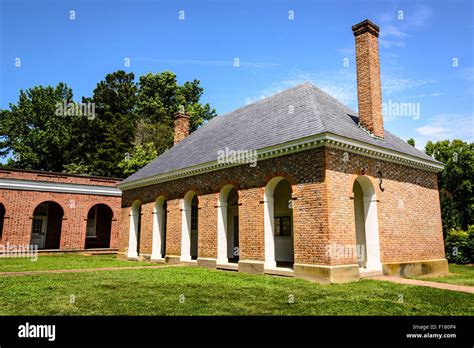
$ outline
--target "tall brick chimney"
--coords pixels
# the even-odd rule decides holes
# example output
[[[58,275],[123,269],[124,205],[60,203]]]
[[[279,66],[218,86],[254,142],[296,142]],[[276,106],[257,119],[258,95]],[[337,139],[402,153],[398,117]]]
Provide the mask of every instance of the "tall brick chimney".
[[[355,37],[358,100],[358,109],[360,126],[368,131],[376,137],[383,138],[384,134],[382,106],[379,54],[378,43],[379,27],[367,19],[351,27]]]
[[[190,119],[189,114],[186,113],[182,111],[179,111],[174,114],[174,145],[175,145],[181,141],[186,137],[189,135]]]

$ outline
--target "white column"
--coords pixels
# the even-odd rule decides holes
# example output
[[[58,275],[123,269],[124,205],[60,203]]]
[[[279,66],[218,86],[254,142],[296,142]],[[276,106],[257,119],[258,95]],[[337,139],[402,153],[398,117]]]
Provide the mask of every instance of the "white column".
[[[377,203],[374,196],[369,197],[365,196],[364,197],[365,225],[367,254],[366,270],[382,270],[382,267],[380,259],[380,246],[378,228]]]
[[[130,229],[129,240],[128,255],[126,255],[130,258],[138,258],[137,247],[137,236],[139,221],[139,212],[132,206],[131,210],[130,219]]]
[[[161,248],[163,241],[164,222],[165,212],[162,206],[160,205],[157,207],[155,207],[153,224],[152,245],[152,251],[151,260],[159,260],[163,259],[165,255],[161,255]]]
[[[264,206],[264,238],[265,260],[265,268],[276,268],[275,254],[274,231],[274,201],[273,197],[265,197]]]
[[[190,248],[191,244],[190,241],[191,207],[187,207],[183,199],[182,206],[182,227],[181,250],[181,254],[180,261],[191,261],[191,255]]]
[[[228,231],[227,220],[227,203],[220,203],[218,207],[218,251],[217,264],[223,264],[228,263],[227,250],[228,241],[227,238]]]

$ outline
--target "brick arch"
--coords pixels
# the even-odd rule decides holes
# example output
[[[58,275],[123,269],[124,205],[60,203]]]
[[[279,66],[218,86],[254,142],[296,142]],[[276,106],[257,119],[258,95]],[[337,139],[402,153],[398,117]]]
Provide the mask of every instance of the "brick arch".
[[[54,203],[58,205],[62,209],[63,213],[62,219],[65,220],[67,220],[68,216],[67,212],[68,210],[60,203],[56,200],[52,199],[36,199],[32,205],[31,204],[32,209],[30,209],[28,217],[33,217],[34,213],[34,212],[39,205],[45,203]]]
[[[153,210],[152,214],[153,218],[152,229],[152,249],[151,260],[163,260],[166,254],[166,228],[167,210],[166,206],[168,198],[166,194],[159,194],[156,198],[153,205]]]
[[[378,215],[377,192],[373,177],[366,175],[357,175],[351,186],[354,187],[356,181],[359,185],[361,190],[357,195],[357,191],[352,194],[352,198],[354,210],[356,244],[364,246],[364,257],[359,264],[359,266],[372,271],[381,271],[382,268],[380,256],[380,236],[378,224]]]
[[[231,179],[225,179],[227,180],[223,180],[219,181],[218,188],[219,186],[219,192],[224,187],[228,185],[231,185],[235,187],[237,191],[241,190],[241,186],[239,182],[239,181]]]
[[[99,201],[100,202],[93,202],[89,204],[85,207],[85,211],[88,213],[90,210],[90,209],[97,205],[103,205],[108,207],[112,212],[112,219],[115,218],[117,218],[118,214],[118,212],[113,209],[110,205],[110,204]]]
[[[64,207],[59,203],[54,200],[46,200],[38,200],[34,206],[30,216],[31,216],[30,242],[38,245],[38,248],[51,249],[60,249],[64,242],[63,228],[63,221],[66,220],[66,213]],[[38,218],[38,221],[33,219],[35,210],[41,205],[47,203],[48,205],[48,213],[46,223]],[[44,226],[46,233],[41,240],[38,234],[33,234],[33,226],[38,229],[40,225]],[[53,211],[58,208],[60,210]],[[50,210],[52,206],[54,209]]]
[[[128,252],[127,257],[133,259],[138,258],[140,252],[139,248],[140,244],[141,216],[141,208],[143,204],[142,199],[134,199],[130,207],[130,215],[129,213],[130,221],[129,219],[130,224],[129,229],[129,241]]]
[[[360,177],[365,177],[369,179],[373,187],[375,192],[374,191],[375,199],[378,200],[379,198],[379,191],[380,191],[378,183],[377,178],[374,177],[365,173],[365,175],[361,175],[359,171],[354,171],[351,175],[349,179],[348,185],[346,189],[347,189],[347,193],[349,197],[353,198],[354,197],[353,190],[354,184],[356,180]]]
[[[190,192],[194,192],[198,197],[202,195],[201,189],[200,191],[196,186],[189,186],[191,187],[187,188],[183,196],[179,198],[181,198],[184,199],[186,195]]]
[[[192,204],[195,197],[197,198],[197,214],[198,226],[199,224],[199,206],[200,202],[199,197],[199,193],[193,189],[189,189],[183,197],[182,199],[181,214],[182,227],[181,230],[181,261],[191,261],[195,255],[192,255],[195,247],[197,249],[199,237],[197,234],[197,241],[193,242],[193,238],[196,238],[196,236],[193,237],[192,231]]]
[[[165,201],[169,200],[169,197],[167,193],[163,192],[160,192],[156,194],[155,193],[154,198],[152,202],[156,203],[162,196],[164,200]]]
[[[292,187],[297,186],[297,182],[296,181],[292,175],[285,172],[273,172],[270,174],[265,176],[263,184],[264,187],[266,187],[271,180],[276,177],[282,177],[286,179],[290,184]]]
[[[228,240],[230,228],[228,225],[228,201],[230,193],[235,189],[237,196],[237,204],[241,203],[242,195],[237,186],[229,183],[221,187],[220,191],[217,194],[218,199],[217,210],[217,261],[220,264],[228,264],[228,251],[229,247],[235,248],[237,244],[233,241]],[[232,238],[238,237],[238,230],[233,232]],[[232,257],[234,263],[236,261],[235,254]]]
[[[139,202],[140,205],[143,205],[144,203],[144,201],[140,196],[136,195],[138,196],[133,196],[133,197],[130,201],[131,203],[129,207],[132,208],[133,205],[137,202]]]
[[[114,211],[108,204],[100,202],[96,203],[88,207],[86,211],[86,215],[85,219],[86,223],[85,234],[85,240],[84,245],[85,249],[96,248],[109,248],[112,236],[112,224],[114,217]],[[96,224],[93,226],[88,226],[89,222],[89,215],[94,207],[97,207],[93,222]],[[87,232],[89,228],[93,228],[96,237],[87,237]]]
[[[286,240],[283,244],[281,239],[276,239],[274,227],[275,202],[274,197],[276,189],[280,183],[286,180],[290,187],[290,198],[294,197],[292,181],[288,180],[288,176],[278,175],[268,181],[264,189],[264,195],[263,199],[264,205],[264,237],[265,267],[269,268],[273,268],[277,266],[277,261],[294,262],[294,235],[297,231],[293,228],[293,233],[291,236],[292,240]],[[284,260],[278,260],[276,259],[283,256]],[[291,223],[294,228],[293,222]],[[289,239],[286,236],[285,239]]]

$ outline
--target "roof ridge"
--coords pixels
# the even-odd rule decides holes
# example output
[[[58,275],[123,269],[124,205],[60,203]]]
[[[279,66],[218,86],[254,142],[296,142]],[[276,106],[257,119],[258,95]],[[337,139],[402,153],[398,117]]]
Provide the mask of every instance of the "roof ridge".
[[[308,92],[310,93],[310,97],[313,103],[312,104],[314,110],[317,115],[318,112],[318,101],[314,92],[315,87],[317,90],[323,92],[317,88],[312,84],[310,82],[311,90]],[[319,119],[324,129],[328,129],[326,127],[325,118],[323,114],[323,117],[319,117]]]

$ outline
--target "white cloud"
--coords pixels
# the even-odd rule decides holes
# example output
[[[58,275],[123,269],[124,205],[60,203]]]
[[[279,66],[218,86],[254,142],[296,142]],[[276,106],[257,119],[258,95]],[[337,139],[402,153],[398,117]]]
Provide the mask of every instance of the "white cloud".
[[[433,135],[446,134],[448,130],[446,128],[442,127],[438,127],[430,125],[425,125],[427,126],[424,126],[416,128],[416,132],[422,135]]]
[[[435,92],[433,93],[424,93],[413,95],[401,97],[401,99],[418,99],[428,97],[437,97],[443,95],[443,93],[439,92]]]
[[[415,141],[418,148],[423,148],[428,140],[434,141],[450,139],[461,139],[468,142],[474,142],[474,115],[450,114],[438,114],[428,118],[428,122],[426,124],[415,129],[416,132]]]
[[[410,78],[404,78],[403,76],[399,76],[399,74],[395,75],[388,73],[382,73],[381,77],[382,89],[383,93],[389,95],[405,92],[408,90],[416,88],[424,85],[437,83],[437,81],[433,80],[414,79]]]
[[[385,25],[380,33],[380,37],[394,37],[403,38],[409,35],[393,25]]]
[[[405,41],[410,35],[410,30],[424,26],[429,20],[432,14],[432,9],[425,5],[418,5],[409,11],[403,8],[397,10],[390,13],[384,13],[379,16],[378,15],[381,26],[380,37],[379,42],[381,46],[388,49],[405,47],[406,43]],[[403,19],[398,19],[398,10],[404,11]]]
[[[379,41],[380,45],[385,48],[389,49],[393,47],[404,47],[406,46],[405,42],[401,41],[388,40],[380,38]]]

